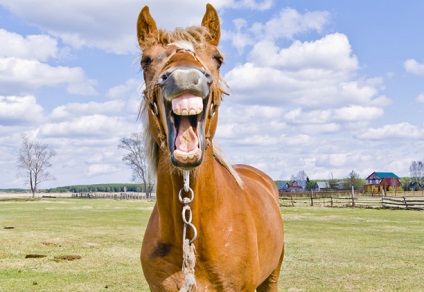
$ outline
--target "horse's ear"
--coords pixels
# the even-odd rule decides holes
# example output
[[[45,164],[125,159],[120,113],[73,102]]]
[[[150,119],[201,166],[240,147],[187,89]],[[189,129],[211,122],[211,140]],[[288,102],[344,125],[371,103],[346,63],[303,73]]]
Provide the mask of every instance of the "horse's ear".
[[[209,41],[211,44],[217,46],[219,42],[220,38],[220,23],[217,11],[215,9],[212,5],[208,3],[206,7],[206,12],[203,18],[202,22],[202,26],[203,26],[209,29],[210,34],[211,38]]]
[[[157,28],[156,23],[150,14],[148,6],[144,6],[142,10],[140,11],[137,22],[137,36],[140,47],[142,47],[144,42],[149,38],[155,36],[157,33]]]

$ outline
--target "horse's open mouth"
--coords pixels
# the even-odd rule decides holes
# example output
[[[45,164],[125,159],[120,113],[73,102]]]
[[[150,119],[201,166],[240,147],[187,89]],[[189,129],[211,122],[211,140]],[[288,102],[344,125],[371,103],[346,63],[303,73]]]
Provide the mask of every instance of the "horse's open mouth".
[[[168,105],[169,109],[168,130],[168,138],[169,148],[171,155],[171,159],[174,165],[183,168],[191,168],[199,165],[202,161],[204,145],[204,112],[205,100],[201,97],[189,93],[185,93],[172,99],[172,103]]]

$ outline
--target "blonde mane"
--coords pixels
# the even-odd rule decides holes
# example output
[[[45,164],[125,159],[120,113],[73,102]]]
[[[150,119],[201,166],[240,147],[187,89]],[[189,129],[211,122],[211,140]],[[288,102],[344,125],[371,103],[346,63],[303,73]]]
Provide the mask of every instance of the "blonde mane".
[[[151,37],[143,42],[141,49],[144,50],[156,44],[167,45],[172,43],[187,42],[192,44],[195,48],[199,49],[210,37],[208,29],[202,26],[195,26],[184,29],[178,28],[173,31],[159,30],[155,37]],[[154,86],[152,86],[144,91],[144,98],[140,107],[140,117],[142,118],[145,147],[145,154],[148,160],[151,174],[157,177],[159,148],[149,128],[149,117],[148,119],[149,103],[154,99],[152,95]],[[229,161],[224,156],[222,151],[214,140],[212,143],[214,158],[229,171],[240,186],[242,186],[242,181],[240,177]],[[217,108],[222,100],[222,94],[229,94],[223,89],[222,85],[228,88],[228,86],[220,74],[219,78],[219,82],[214,82],[211,88],[211,92],[214,104]]]
[[[157,34],[148,38],[140,45],[142,50],[158,44],[163,45],[167,45],[172,43],[181,42],[189,42],[195,47],[199,47],[203,44],[206,43],[210,36],[208,29],[202,26],[193,26],[186,28],[177,28],[173,31],[169,31],[161,29],[158,29]]]

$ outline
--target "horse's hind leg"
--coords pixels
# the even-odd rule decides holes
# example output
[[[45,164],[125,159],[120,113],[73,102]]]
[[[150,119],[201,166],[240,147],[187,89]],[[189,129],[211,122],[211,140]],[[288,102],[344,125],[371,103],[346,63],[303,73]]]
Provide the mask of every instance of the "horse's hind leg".
[[[272,291],[277,292],[278,290],[278,282],[280,274],[280,270],[282,265],[284,254],[284,248],[281,256],[279,264],[277,267],[265,281],[255,289],[258,292],[263,292]]]

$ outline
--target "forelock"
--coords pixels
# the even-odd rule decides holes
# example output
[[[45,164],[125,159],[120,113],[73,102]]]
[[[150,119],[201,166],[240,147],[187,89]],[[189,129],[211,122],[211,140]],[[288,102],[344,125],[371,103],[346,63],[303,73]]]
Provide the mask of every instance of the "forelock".
[[[159,29],[156,36],[153,36],[145,40],[141,45],[141,49],[143,50],[157,44],[163,45],[176,44],[180,45],[185,43],[185,47],[189,42],[192,48],[200,46],[205,43],[210,36],[208,29],[202,26],[193,26],[184,29],[182,28],[178,28],[172,31],[170,31]]]

